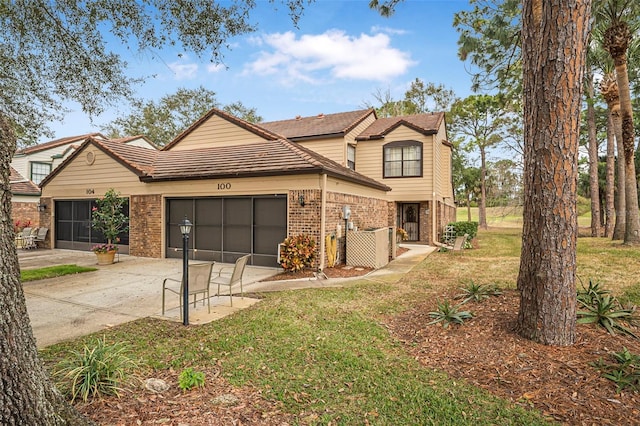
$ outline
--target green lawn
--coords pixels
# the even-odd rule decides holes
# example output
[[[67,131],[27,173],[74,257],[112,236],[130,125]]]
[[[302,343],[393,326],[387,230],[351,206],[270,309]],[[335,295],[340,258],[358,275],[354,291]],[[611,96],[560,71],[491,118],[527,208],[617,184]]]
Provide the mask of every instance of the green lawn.
[[[506,206],[504,207],[491,207],[487,208],[487,223],[489,227],[514,228],[522,228],[522,206]],[[580,227],[589,227],[591,218],[590,211],[578,215],[578,223]],[[469,211],[466,207],[458,207],[456,214],[457,221],[468,221]],[[479,221],[478,207],[471,207],[470,211],[471,215],[471,221]],[[585,209],[579,209],[580,212]]]
[[[90,267],[83,267],[73,264],[71,265],[59,265],[35,269],[21,270],[21,281],[24,282],[56,277],[73,274],[95,271],[98,269]]]
[[[504,288],[514,288],[518,270],[521,237],[519,229],[512,227],[480,231],[477,240],[478,248],[459,253],[434,253],[405,275],[384,275],[356,281],[341,289],[312,289],[265,294],[262,302],[227,318],[205,325],[187,328],[178,323],[148,318],[105,330],[107,341],[127,341],[140,365],[134,373],[144,378],[153,376],[154,372],[171,369],[179,372],[188,367],[198,370],[216,368],[235,386],[254,386],[268,399],[280,402],[282,410],[292,414],[303,424],[327,424],[360,425],[366,423],[380,425],[418,424],[449,425],[522,425],[547,424],[543,415],[499,399],[480,389],[452,379],[443,373],[424,368],[409,355],[400,343],[392,338],[385,326],[392,317],[451,288],[457,288],[472,280],[478,284],[495,283]],[[578,273],[583,280],[599,279],[617,295],[640,304],[640,266],[638,250],[604,239],[583,238],[578,243]],[[92,337],[102,337],[102,333],[49,347],[41,352],[48,366],[67,356],[70,349],[78,350]]]

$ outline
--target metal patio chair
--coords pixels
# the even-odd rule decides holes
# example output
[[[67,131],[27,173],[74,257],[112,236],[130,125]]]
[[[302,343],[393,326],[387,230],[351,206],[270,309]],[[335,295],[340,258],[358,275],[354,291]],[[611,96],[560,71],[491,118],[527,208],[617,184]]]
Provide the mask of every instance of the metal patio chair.
[[[225,286],[229,287],[230,304],[233,306],[232,294],[233,296],[232,287],[239,282],[240,286],[240,293],[242,298],[243,296],[242,277],[247,263],[251,255],[246,255],[237,259],[230,276],[228,277],[223,277],[222,274],[229,274],[224,270],[230,270],[232,267],[223,268],[217,271],[218,276],[213,279],[214,284],[218,285],[216,296],[220,297],[220,287]]]
[[[213,263],[199,263],[188,265],[188,293],[189,297],[193,296],[193,303],[195,309],[197,301],[207,302],[208,310],[210,314],[210,285]],[[183,279],[179,280],[168,278],[163,279],[162,308],[162,316],[165,312],[165,292],[169,291],[178,295],[180,303],[180,316],[182,319],[183,293]],[[179,283],[179,288],[172,287],[167,285],[168,282]],[[202,293],[202,298],[198,300],[197,296]]]

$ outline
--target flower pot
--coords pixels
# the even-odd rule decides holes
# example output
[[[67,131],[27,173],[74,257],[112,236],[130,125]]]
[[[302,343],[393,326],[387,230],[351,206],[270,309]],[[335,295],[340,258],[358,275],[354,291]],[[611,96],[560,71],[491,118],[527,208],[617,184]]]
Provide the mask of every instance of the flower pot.
[[[117,250],[109,250],[111,251],[103,252],[95,252],[96,258],[97,256],[98,265],[106,265],[113,264]]]

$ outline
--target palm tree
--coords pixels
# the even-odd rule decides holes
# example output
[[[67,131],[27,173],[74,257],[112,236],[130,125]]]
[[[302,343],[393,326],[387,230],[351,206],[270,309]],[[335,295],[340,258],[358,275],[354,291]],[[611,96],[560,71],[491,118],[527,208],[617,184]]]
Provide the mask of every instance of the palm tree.
[[[627,52],[637,26],[636,24],[630,26],[628,22],[637,22],[638,12],[637,0],[605,0],[599,9],[599,16],[606,25],[606,29],[603,34],[603,46],[609,53],[614,61],[616,81],[618,87],[620,110],[622,142],[624,152],[625,212],[625,230],[623,239],[625,244],[640,244],[640,223],[634,155],[635,148],[633,118],[627,62]],[[596,7],[600,6],[601,2],[597,2]]]

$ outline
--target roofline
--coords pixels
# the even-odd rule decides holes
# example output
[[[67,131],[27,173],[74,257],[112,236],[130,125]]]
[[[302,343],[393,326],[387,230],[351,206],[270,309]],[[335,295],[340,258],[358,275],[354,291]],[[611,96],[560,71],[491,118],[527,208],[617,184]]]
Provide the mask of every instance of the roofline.
[[[234,116],[216,108],[212,108],[195,122],[177,136],[160,150],[167,151],[177,144],[189,134],[215,114],[237,125],[242,128],[268,140],[275,140],[283,137],[265,129],[256,124],[251,123]]]
[[[318,135],[307,136],[293,137],[287,139],[293,142],[300,142],[313,140],[317,140],[328,139],[340,136],[344,136],[347,132],[340,131],[342,132],[339,132]]]
[[[11,194],[14,195],[27,196],[40,197],[41,195],[41,189],[40,191],[36,193],[18,192],[11,191]]]
[[[105,138],[103,134],[99,132],[86,133],[88,134],[65,137],[35,145],[25,147],[16,152],[16,156],[21,155],[28,155],[37,152],[44,151],[58,147],[65,144],[83,142],[89,138],[94,138],[98,136]]]

